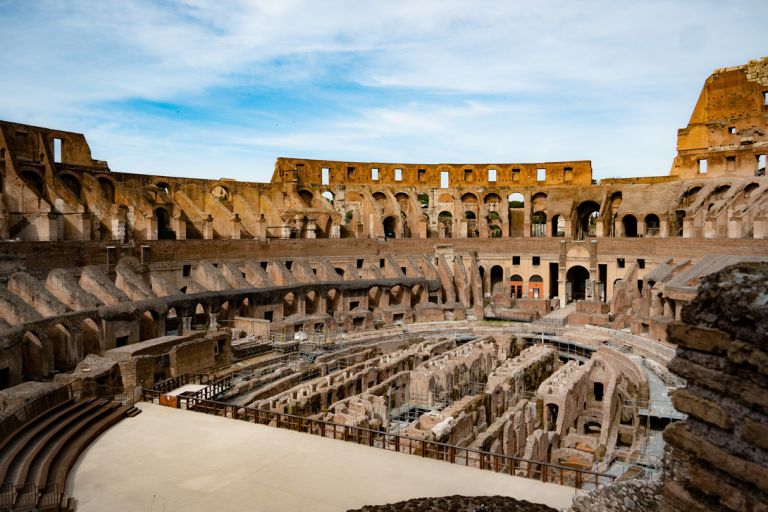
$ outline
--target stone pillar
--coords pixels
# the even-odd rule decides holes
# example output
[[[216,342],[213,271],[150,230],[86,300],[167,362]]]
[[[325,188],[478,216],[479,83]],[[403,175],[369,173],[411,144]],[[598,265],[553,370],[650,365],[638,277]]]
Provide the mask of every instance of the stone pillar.
[[[669,237],[669,224],[668,220],[665,218],[660,220],[660,226],[659,235],[661,238],[665,238]]]
[[[306,222],[303,227],[304,233],[304,238],[311,239],[316,238],[316,231],[317,227],[316,225],[317,217],[313,216],[306,216]]]
[[[209,315],[209,319],[208,332],[214,332],[218,331],[219,327],[219,325],[217,322],[218,313],[210,312]]]
[[[213,239],[214,232],[213,227],[213,216],[209,215],[203,222],[202,231],[203,239],[209,240]]]
[[[637,233],[638,237],[644,237],[646,234],[646,225],[644,219],[638,219],[637,222]]]
[[[232,219],[231,224],[231,239],[241,239],[241,220],[239,214],[235,213]]]
[[[182,320],[178,327],[178,335],[184,335],[190,333],[192,330],[192,316],[184,316],[180,319]]]
[[[695,233],[694,218],[683,218],[683,238],[695,238]]]
[[[527,238],[531,236],[531,211],[533,206],[530,192],[526,192],[524,195],[524,214],[523,233],[523,237]]]

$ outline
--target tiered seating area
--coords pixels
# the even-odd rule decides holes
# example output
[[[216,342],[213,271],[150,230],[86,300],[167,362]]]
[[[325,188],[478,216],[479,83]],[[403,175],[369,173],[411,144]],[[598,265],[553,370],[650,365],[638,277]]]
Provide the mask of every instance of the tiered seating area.
[[[100,398],[88,398],[80,399],[66,398],[22,423],[0,440],[0,510],[20,511],[43,510],[75,510],[75,499],[66,495],[65,488],[67,477],[80,454],[104,431],[127,416],[131,417],[141,412],[135,407]]]

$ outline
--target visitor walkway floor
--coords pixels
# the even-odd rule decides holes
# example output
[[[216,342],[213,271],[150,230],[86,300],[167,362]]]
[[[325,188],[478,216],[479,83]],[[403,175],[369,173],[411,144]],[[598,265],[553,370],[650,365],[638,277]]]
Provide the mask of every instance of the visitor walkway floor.
[[[197,511],[342,511],[368,504],[385,504],[418,497],[452,495],[503,495],[545,504],[561,509],[570,505],[575,489],[382,450],[335,440],[208,415],[141,403],[142,414],[116,425],[93,443],[80,459],[70,475],[68,491],[78,499],[79,512],[111,510],[148,512]]]

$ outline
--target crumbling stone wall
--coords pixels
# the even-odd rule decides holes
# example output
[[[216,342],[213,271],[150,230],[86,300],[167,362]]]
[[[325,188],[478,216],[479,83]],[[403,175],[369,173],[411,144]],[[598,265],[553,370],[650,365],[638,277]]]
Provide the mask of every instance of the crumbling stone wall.
[[[682,311],[682,321],[670,325],[669,338],[678,345],[677,355],[670,364],[670,369],[687,380],[688,385],[673,396],[675,407],[689,415],[688,419],[668,426],[664,436],[668,446],[664,461],[663,512],[734,511],[768,511],[768,369],[768,263],[734,265],[703,279],[697,297]]]

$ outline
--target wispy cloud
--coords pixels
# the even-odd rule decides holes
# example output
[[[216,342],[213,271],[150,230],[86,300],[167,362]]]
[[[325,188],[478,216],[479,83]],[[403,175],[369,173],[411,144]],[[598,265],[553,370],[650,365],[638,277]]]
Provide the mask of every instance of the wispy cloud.
[[[0,0],[0,42],[3,46],[0,118],[86,133],[96,157],[109,160],[114,170],[268,181],[277,155],[376,161],[532,161],[592,158],[596,176],[666,174],[674,154],[675,130],[686,123],[704,79],[716,67],[739,64],[768,53],[762,25],[768,11],[765,1],[640,2],[572,1],[513,2],[441,0],[372,2],[283,0],[219,2],[215,0],[18,2]]]

